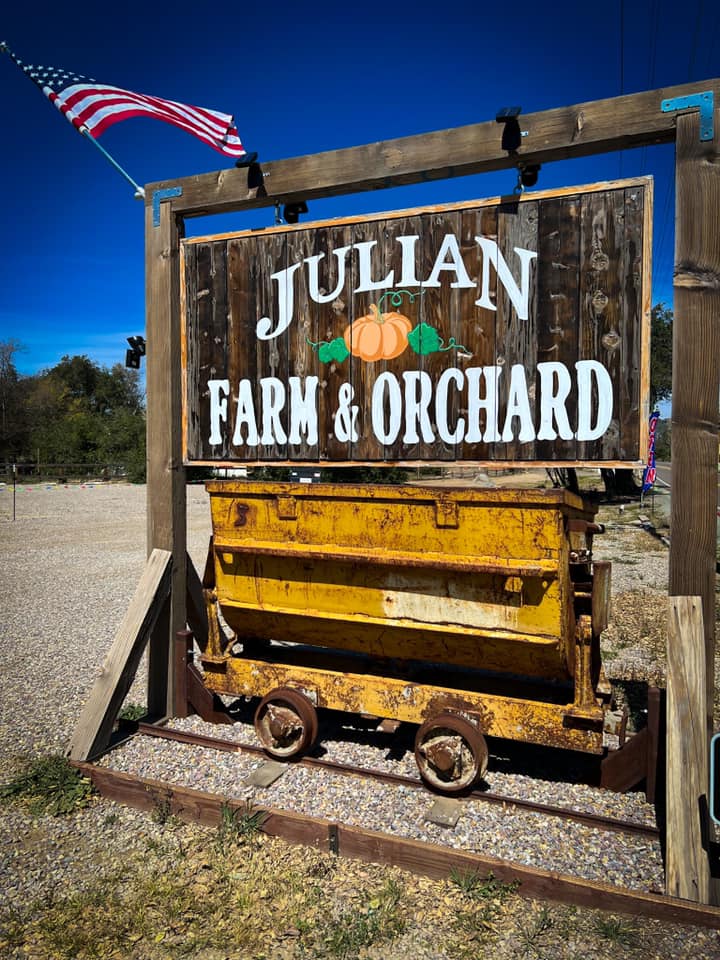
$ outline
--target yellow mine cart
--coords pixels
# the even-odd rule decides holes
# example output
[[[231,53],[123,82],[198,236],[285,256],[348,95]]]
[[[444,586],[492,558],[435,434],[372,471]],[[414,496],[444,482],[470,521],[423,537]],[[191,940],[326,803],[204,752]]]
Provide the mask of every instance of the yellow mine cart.
[[[254,726],[269,754],[287,758],[308,749],[317,735],[317,708],[329,708],[419,724],[415,753],[423,779],[448,793],[465,789],[486,772],[487,750],[484,735],[601,754],[610,691],[601,674],[599,639],[608,617],[610,566],[592,562],[595,506],[565,490],[500,491],[483,489],[237,482],[209,482],[214,536],[205,584],[210,626],[209,642],[202,656],[206,686],[215,693],[261,698]],[[230,632],[218,620],[218,607]]]

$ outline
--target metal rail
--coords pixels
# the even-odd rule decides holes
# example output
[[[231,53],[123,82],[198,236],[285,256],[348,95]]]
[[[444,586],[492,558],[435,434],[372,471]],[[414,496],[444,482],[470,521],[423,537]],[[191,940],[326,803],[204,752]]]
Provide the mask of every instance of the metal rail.
[[[507,796],[489,791],[472,790],[463,797],[495,804],[510,806],[540,814],[578,822],[594,828],[655,839],[659,839],[660,835],[658,828],[651,825],[599,815]],[[137,733],[144,735],[231,752],[244,752],[267,756],[261,747],[245,743],[177,730],[170,727],[141,722],[137,726]],[[427,786],[419,779],[370,768],[352,766],[329,760],[304,756],[292,762],[300,765],[322,769],[345,776],[356,776],[391,784],[427,790]]]

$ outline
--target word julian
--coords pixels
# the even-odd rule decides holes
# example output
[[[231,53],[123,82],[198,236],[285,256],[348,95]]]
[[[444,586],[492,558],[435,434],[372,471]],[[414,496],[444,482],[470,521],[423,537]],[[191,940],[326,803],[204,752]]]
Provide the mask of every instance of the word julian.
[[[537,363],[538,389],[535,417],[531,406],[525,368],[520,363],[511,367],[506,388],[504,382],[505,369],[501,366],[446,368],[434,384],[425,371],[408,371],[399,376],[387,371],[377,377],[371,394],[370,425],[377,442],[393,445],[401,435],[403,444],[432,443],[438,438],[446,443],[483,443],[565,439],[592,441],[602,436],[610,425],[613,411],[612,381],[605,367],[596,360],[583,360],[575,363],[576,419],[571,425],[566,405],[574,383],[566,365],[558,362]],[[259,379],[259,411],[256,407],[253,380],[240,379],[236,396],[231,400],[228,379],[208,380],[210,403],[210,445],[215,446],[225,442],[224,430],[232,428],[232,447],[284,444],[318,445],[318,376],[290,377],[287,386],[275,376]],[[338,391],[338,403],[333,418],[334,436],[341,442],[358,440],[359,405],[353,403],[354,390],[350,383],[342,383]],[[499,398],[501,383],[508,396],[500,424]],[[461,409],[463,416],[452,412]]]
[[[348,254],[353,250],[357,252],[357,266],[358,284],[352,293],[359,293],[382,289],[386,290],[398,286],[404,288],[432,288],[441,286],[440,273],[451,273],[456,279],[449,285],[453,288],[468,288],[479,287],[480,295],[475,302],[476,306],[495,311],[496,307],[490,297],[490,266],[496,271],[498,280],[505,290],[519,318],[525,321],[528,317],[530,262],[538,256],[536,252],[515,246],[514,251],[520,261],[520,283],[516,282],[496,242],[492,239],[478,236],[474,238],[479,248],[479,281],[473,281],[469,275],[461,254],[457,238],[454,234],[446,234],[427,279],[418,280],[415,249],[419,235],[400,236],[395,239],[401,248],[400,276],[396,279],[394,270],[390,270],[383,279],[373,279],[372,249],[377,246],[377,241],[364,241],[332,250],[337,262],[337,285],[329,292],[320,292],[319,265],[325,253],[310,256],[271,275],[271,279],[277,284],[278,317],[276,323],[269,317],[260,317],[255,328],[259,340],[271,340],[283,333],[292,322],[294,310],[294,275],[303,265],[307,265],[309,297],[317,303],[332,303],[345,288]]]

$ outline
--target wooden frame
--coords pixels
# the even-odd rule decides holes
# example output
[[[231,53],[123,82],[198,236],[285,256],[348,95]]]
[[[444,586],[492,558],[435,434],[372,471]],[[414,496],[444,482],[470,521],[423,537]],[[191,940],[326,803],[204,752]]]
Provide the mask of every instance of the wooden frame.
[[[700,142],[697,108],[676,100],[709,93],[718,103],[720,80],[715,79],[529,114],[521,118],[526,135],[519,156],[526,163],[541,163],[666,142],[676,142],[676,219],[673,417],[673,522],[670,562],[670,593],[679,596],[698,596],[702,599],[704,627],[702,656],[707,666],[703,697],[706,716],[701,735],[709,742],[715,640],[714,619],[716,511],[717,507],[718,393],[720,382],[720,250],[717,219],[705,211],[720,208],[720,137]],[[179,303],[179,245],[185,217],[221,213],[511,168],[518,160],[501,149],[501,130],[495,121],[280,161],[151,184],[146,187],[148,463],[148,553],[156,547],[173,552],[171,607],[167,617],[162,617],[151,639],[148,704],[152,712],[172,713],[175,704],[171,669],[175,633],[186,625],[186,539],[185,476],[182,462]],[[682,816],[697,817],[697,797],[668,797],[668,803],[682,804]],[[696,630],[682,640],[685,644],[698,644]],[[720,126],[720,113],[713,109],[716,132]],[[663,109],[663,103],[675,100],[677,109]]]

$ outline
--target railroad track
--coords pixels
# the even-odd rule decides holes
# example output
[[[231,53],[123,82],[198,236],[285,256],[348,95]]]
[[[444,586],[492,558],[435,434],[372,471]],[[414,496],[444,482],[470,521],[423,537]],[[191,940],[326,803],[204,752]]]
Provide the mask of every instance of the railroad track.
[[[576,822],[598,829],[645,837],[651,839],[659,839],[660,833],[657,827],[647,824],[579,811],[565,807],[541,803],[476,789],[463,794],[465,798],[501,805]],[[192,733],[150,723],[139,722],[137,726],[137,734],[232,752],[243,752],[267,756],[262,748],[251,744],[200,734]],[[292,761],[298,764],[345,776],[361,777],[379,782],[429,791],[427,786],[420,779],[370,768],[353,766],[326,759],[305,756]]]

